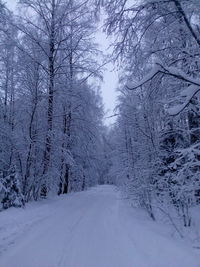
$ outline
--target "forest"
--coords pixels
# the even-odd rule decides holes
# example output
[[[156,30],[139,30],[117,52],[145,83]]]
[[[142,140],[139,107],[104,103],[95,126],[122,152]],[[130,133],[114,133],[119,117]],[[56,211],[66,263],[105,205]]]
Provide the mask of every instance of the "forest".
[[[102,145],[102,121],[103,113],[101,99],[98,85],[92,84],[87,80],[92,76],[101,79],[100,64],[97,59],[100,53],[92,37],[95,30],[94,22],[95,14],[91,6],[91,1],[63,1],[59,0],[29,1],[19,1],[20,11],[17,15],[12,14],[1,2],[1,104],[0,159],[2,208],[7,208],[11,206],[20,206],[31,200],[37,200],[42,197],[47,197],[49,192],[61,194],[84,189],[97,183],[101,172],[100,166]]]
[[[132,206],[144,210],[149,216],[149,220],[158,221],[162,216],[172,226],[179,237],[184,237],[184,229],[193,227],[195,211],[200,205],[200,61],[200,0],[195,0],[19,0],[16,12],[11,11],[5,2],[0,1],[0,209],[1,213],[11,207],[25,207],[28,203],[54,196],[84,191],[98,184],[108,184],[117,186],[125,198],[129,200]],[[112,61],[119,73],[117,104],[112,116],[116,118],[114,124],[107,126],[104,121],[106,114],[101,92],[101,82],[108,57]],[[99,49],[98,42],[95,38],[99,23],[103,21],[103,30],[111,41],[112,52],[108,55]]]

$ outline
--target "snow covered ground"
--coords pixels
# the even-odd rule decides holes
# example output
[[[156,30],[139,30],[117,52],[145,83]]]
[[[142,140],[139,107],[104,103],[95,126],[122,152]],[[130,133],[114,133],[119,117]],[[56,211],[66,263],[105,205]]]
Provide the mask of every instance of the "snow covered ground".
[[[99,186],[85,192],[76,193],[61,197],[30,204],[24,209],[10,209],[0,213],[0,267],[200,267],[200,254],[195,250],[180,241],[175,240],[168,236],[164,226],[152,222],[137,210],[129,207],[115,187],[109,186]]]

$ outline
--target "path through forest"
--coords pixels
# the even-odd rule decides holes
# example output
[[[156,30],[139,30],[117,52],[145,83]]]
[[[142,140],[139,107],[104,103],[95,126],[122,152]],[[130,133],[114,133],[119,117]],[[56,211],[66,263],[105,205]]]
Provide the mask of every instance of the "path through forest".
[[[199,267],[200,263],[199,258],[192,249],[184,246],[183,244],[168,237],[162,231],[156,230],[158,226],[154,228],[153,223],[137,211],[129,207],[115,187],[109,186],[99,186],[84,192],[72,194],[58,198],[30,204],[26,209],[10,209],[0,214],[0,267],[189,267]]]

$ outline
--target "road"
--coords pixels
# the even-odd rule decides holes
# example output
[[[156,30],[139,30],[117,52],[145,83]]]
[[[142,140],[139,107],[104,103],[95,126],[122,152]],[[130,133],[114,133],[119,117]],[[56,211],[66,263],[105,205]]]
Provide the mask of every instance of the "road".
[[[7,235],[2,237],[4,231],[0,232],[1,246],[2,250],[0,256],[0,267],[189,267],[200,267],[200,258],[193,250],[179,242],[167,237],[161,230],[157,231],[156,225],[147,218],[141,217],[125,203],[120,194],[114,186],[99,186],[84,192],[71,194],[54,200],[47,200],[41,207],[37,206],[31,207],[24,211],[9,210],[5,213],[9,227],[4,226]],[[4,237],[5,242],[1,243]],[[11,231],[11,228],[16,230]]]

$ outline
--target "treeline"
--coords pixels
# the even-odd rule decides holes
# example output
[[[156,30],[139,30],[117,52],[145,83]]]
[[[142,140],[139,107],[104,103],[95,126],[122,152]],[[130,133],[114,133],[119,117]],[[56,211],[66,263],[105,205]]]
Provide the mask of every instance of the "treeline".
[[[90,0],[85,1],[79,0],[20,0],[18,12],[14,15],[1,1],[0,6],[0,121],[0,199],[1,207],[6,208],[13,206],[22,206],[26,202],[47,196],[49,192],[61,194],[84,189],[97,183],[103,173],[100,166],[101,159],[102,139],[101,134],[103,128],[102,124],[103,112],[98,86],[91,85],[90,77],[101,78],[99,56],[99,52],[94,41],[94,35],[96,20],[94,6]]]
[[[174,0],[160,1],[153,0],[129,1],[111,0],[103,3],[107,11],[106,29],[109,35],[114,35],[115,40],[114,53],[115,59],[119,62],[121,69],[121,76],[119,104],[116,110],[117,121],[110,133],[111,154],[112,154],[110,175],[118,184],[122,185],[130,198],[149,213],[150,217],[155,220],[159,211],[166,216],[176,228],[175,218],[179,218],[185,227],[191,226],[192,220],[192,208],[199,205],[200,199],[200,103],[199,99],[200,81],[199,73],[200,69],[200,6],[199,1]]]

